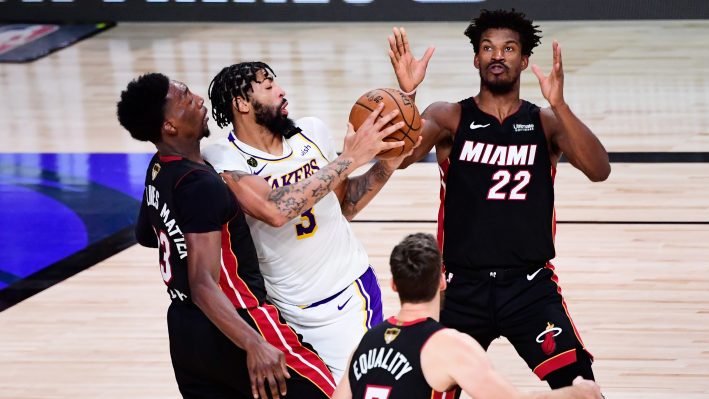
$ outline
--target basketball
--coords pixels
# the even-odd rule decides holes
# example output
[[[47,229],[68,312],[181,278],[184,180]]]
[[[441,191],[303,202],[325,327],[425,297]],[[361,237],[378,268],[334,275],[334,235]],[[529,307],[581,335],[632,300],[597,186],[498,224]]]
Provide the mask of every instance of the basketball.
[[[384,159],[394,158],[407,152],[415,145],[421,132],[422,124],[420,113],[411,98],[399,90],[388,88],[381,88],[368,91],[359,98],[352,108],[349,117],[350,122],[356,131],[360,127],[371,113],[380,103],[384,102],[384,107],[379,117],[397,109],[399,110],[399,114],[386,125],[392,125],[401,121],[405,122],[405,126],[384,138],[384,141],[404,141],[405,145],[378,153],[377,158]]]

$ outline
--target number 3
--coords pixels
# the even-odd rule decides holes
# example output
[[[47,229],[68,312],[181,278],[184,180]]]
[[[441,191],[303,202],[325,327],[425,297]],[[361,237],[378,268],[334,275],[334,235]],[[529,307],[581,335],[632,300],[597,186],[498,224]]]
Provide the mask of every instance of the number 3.
[[[295,225],[297,239],[302,239],[310,237],[314,235],[317,230],[317,225],[315,216],[312,207],[301,214],[301,223]]]
[[[167,236],[164,231],[161,230],[159,233],[159,239],[161,259],[160,262],[160,271],[165,284],[169,284],[172,279],[172,273],[170,261],[170,243]]]

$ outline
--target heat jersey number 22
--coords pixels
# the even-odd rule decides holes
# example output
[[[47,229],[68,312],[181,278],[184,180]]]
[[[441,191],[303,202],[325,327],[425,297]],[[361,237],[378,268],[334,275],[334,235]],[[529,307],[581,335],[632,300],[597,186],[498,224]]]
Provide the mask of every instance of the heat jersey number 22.
[[[525,200],[527,193],[522,191],[529,183],[531,179],[531,174],[529,171],[525,170],[518,171],[513,178],[509,171],[502,169],[504,170],[499,170],[493,174],[492,179],[494,181],[498,181],[488,191],[487,199],[492,200],[504,200],[508,199],[513,200]],[[518,182],[507,192],[507,187],[511,180]]]

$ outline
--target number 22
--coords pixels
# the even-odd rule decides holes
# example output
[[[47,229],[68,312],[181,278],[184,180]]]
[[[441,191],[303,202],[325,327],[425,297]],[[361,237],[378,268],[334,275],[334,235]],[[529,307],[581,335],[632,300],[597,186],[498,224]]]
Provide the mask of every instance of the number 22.
[[[511,173],[506,170],[498,170],[492,177],[492,181],[499,181],[495,185],[490,188],[486,199],[495,200],[503,200],[508,199],[507,193],[499,191],[511,181]],[[514,180],[520,182],[509,192],[509,200],[525,200],[527,194],[520,191],[528,185],[531,179],[531,173],[525,169],[515,173]]]

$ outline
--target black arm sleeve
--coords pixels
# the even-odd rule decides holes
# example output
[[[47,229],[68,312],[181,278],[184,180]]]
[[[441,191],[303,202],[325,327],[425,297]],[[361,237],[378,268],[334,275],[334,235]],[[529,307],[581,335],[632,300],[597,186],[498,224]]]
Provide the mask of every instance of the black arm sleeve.
[[[236,210],[236,204],[227,187],[218,175],[213,175],[205,171],[196,170],[183,177],[175,191],[175,200],[176,212],[181,223],[180,227],[183,233],[201,233],[221,230],[223,225],[232,218]]]
[[[144,192],[138,217],[137,223],[135,227],[135,236],[139,244],[146,247],[154,248],[158,248],[158,241],[153,228],[150,222],[146,205],[145,192]]]

